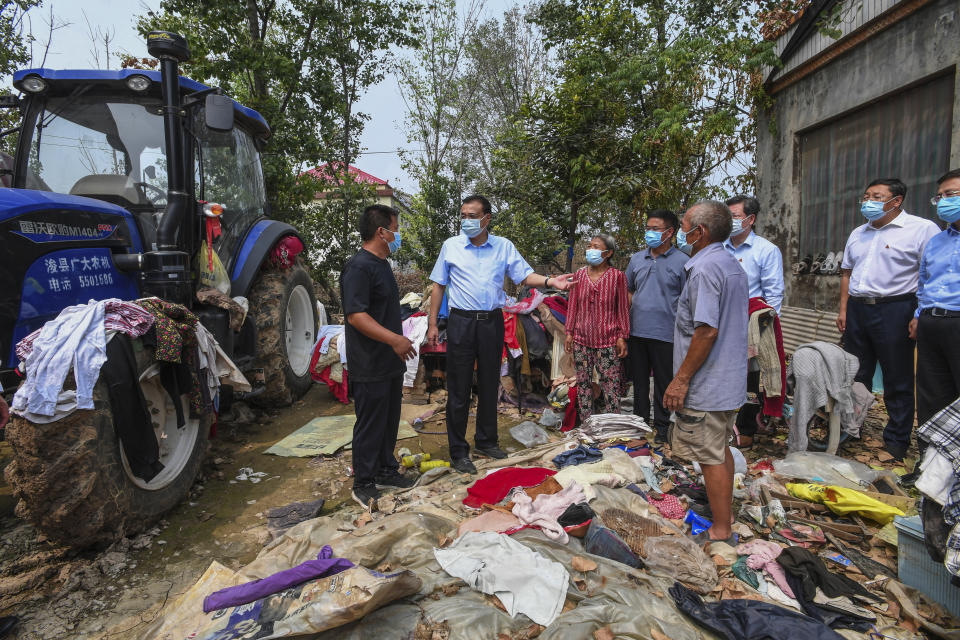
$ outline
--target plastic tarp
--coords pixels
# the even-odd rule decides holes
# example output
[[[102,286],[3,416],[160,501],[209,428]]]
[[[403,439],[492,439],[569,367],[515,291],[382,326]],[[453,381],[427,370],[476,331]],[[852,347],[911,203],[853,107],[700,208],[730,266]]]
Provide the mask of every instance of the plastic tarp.
[[[351,523],[356,514],[348,510],[300,523],[263,549],[255,560],[234,574],[215,563],[193,588],[168,607],[143,637],[158,638],[183,638],[207,619],[202,610],[203,596],[227,585],[262,578],[315,557],[323,545],[330,544],[336,556],[349,559],[359,567],[400,577],[397,584],[383,585],[384,597],[367,599],[383,607],[377,610],[340,606],[328,598],[325,613],[342,625],[311,637],[327,640],[346,638],[412,637],[418,625],[449,624],[450,639],[485,640],[531,628],[532,620],[521,614],[513,618],[494,605],[492,598],[471,589],[442,570],[434,557],[434,548],[448,544],[464,514],[457,510],[466,488],[453,474],[438,474],[432,483],[392,497],[417,509],[382,515],[358,528]],[[511,539],[564,566],[570,574],[564,610],[538,637],[546,639],[587,638],[598,628],[608,625],[616,637],[647,639],[660,635],[676,640],[702,639],[704,633],[680,613],[666,594],[672,580],[584,552],[582,541],[572,537],[567,544],[554,543],[537,530],[522,530]],[[598,487],[594,509],[618,508],[644,512],[643,500],[628,491]],[[597,569],[582,573],[571,568],[575,555],[596,561]],[[387,597],[400,593],[415,575],[420,589],[393,602]]]

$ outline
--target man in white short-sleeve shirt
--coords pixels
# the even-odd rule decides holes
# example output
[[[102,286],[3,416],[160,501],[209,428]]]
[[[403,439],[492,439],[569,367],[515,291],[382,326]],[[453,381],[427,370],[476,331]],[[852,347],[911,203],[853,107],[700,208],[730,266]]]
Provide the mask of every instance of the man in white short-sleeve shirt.
[[[838,328],[843,334],[843,348],[860,359],[860,366],[855,379],[871,389],[875,368],[879,362],[884,382],[884,396],[888,417],[884,433],[885,450],[897,459],[902,459],[909,446],[914,417],[914,343],[908,335],[908,327],[916,309],[919,265],[927,241],[941,230],[932,221],[908,214],[902,208],[907,188],[900,179],[875,179],[866,188],[861,200],[861,212],[868,221],[851,232],[844,251],[840,306],[837,322]]]

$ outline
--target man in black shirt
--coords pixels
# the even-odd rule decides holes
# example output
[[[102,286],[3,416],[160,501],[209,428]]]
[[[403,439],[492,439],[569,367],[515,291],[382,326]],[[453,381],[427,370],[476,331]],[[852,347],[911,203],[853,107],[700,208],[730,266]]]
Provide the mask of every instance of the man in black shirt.
[[[353,456],[354,478],[352,497],[366,509],[381,496],[377,488],[412,486],[414,480],[399,473],[394,453],[400,420],[404,361],[417,355],[414,345],[403,336],[398,287],[387,257],[400,247],[397,211],[384,205],[371,205],[364,210],[358,227],[363,244],[359,252],[347,262],[342,272],[340,285],[346,321],[346,343],[349,378],[352,384],[356,417],[353,433]]]

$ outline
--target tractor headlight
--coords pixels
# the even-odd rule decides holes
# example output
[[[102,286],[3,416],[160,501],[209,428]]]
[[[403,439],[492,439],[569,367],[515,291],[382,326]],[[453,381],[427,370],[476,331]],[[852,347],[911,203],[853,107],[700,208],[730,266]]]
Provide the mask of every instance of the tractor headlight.
[[[138,92],[143,92],[149,89],[151,82],[146,76],[140,75],[132,75],[127,78],[126,83],[129,89]]]
[[[40,77],[36,75],[29,75],[21,83],[23,90],[30,93],[41,93],[47,89],[47,83]]]

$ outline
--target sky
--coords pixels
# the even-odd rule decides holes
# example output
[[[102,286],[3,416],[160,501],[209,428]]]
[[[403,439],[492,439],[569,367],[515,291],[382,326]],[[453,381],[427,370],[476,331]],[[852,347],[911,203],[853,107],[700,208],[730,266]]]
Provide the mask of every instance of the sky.
[[[49,68],[97,68],[96,59],[91,50],[90,26],[113,34],[112,51],[128,53],[138,57],[147,57],[146,45],[135,29],[136,17],[151,8],[157,10],[160,0],[46,0],[41,8],[30,12],[33,31],[39,40],[45,41],[50,8],[53,8],[56,24],[60,25],[54,33],[45,66]],[[416,192],[416,185],[403,169],[397,150],[410,148],[403,129],[405,107],[395,76],[389,74],[382,82],[371,88],[358,105],[358,110],[371,116],[365,127],[361,141],[364,150],[356,163],[359,168],[385,180],[395,187],[411,193]],[[486,0],[482,17],[498,17],[515,3],[511,0]],[[119,68],[119,61],[111,54],[110,68]],[[101,68],[105,68],[105,54],[99,54]],[[40,57],[43,48],[35,45],[35,56]]]

